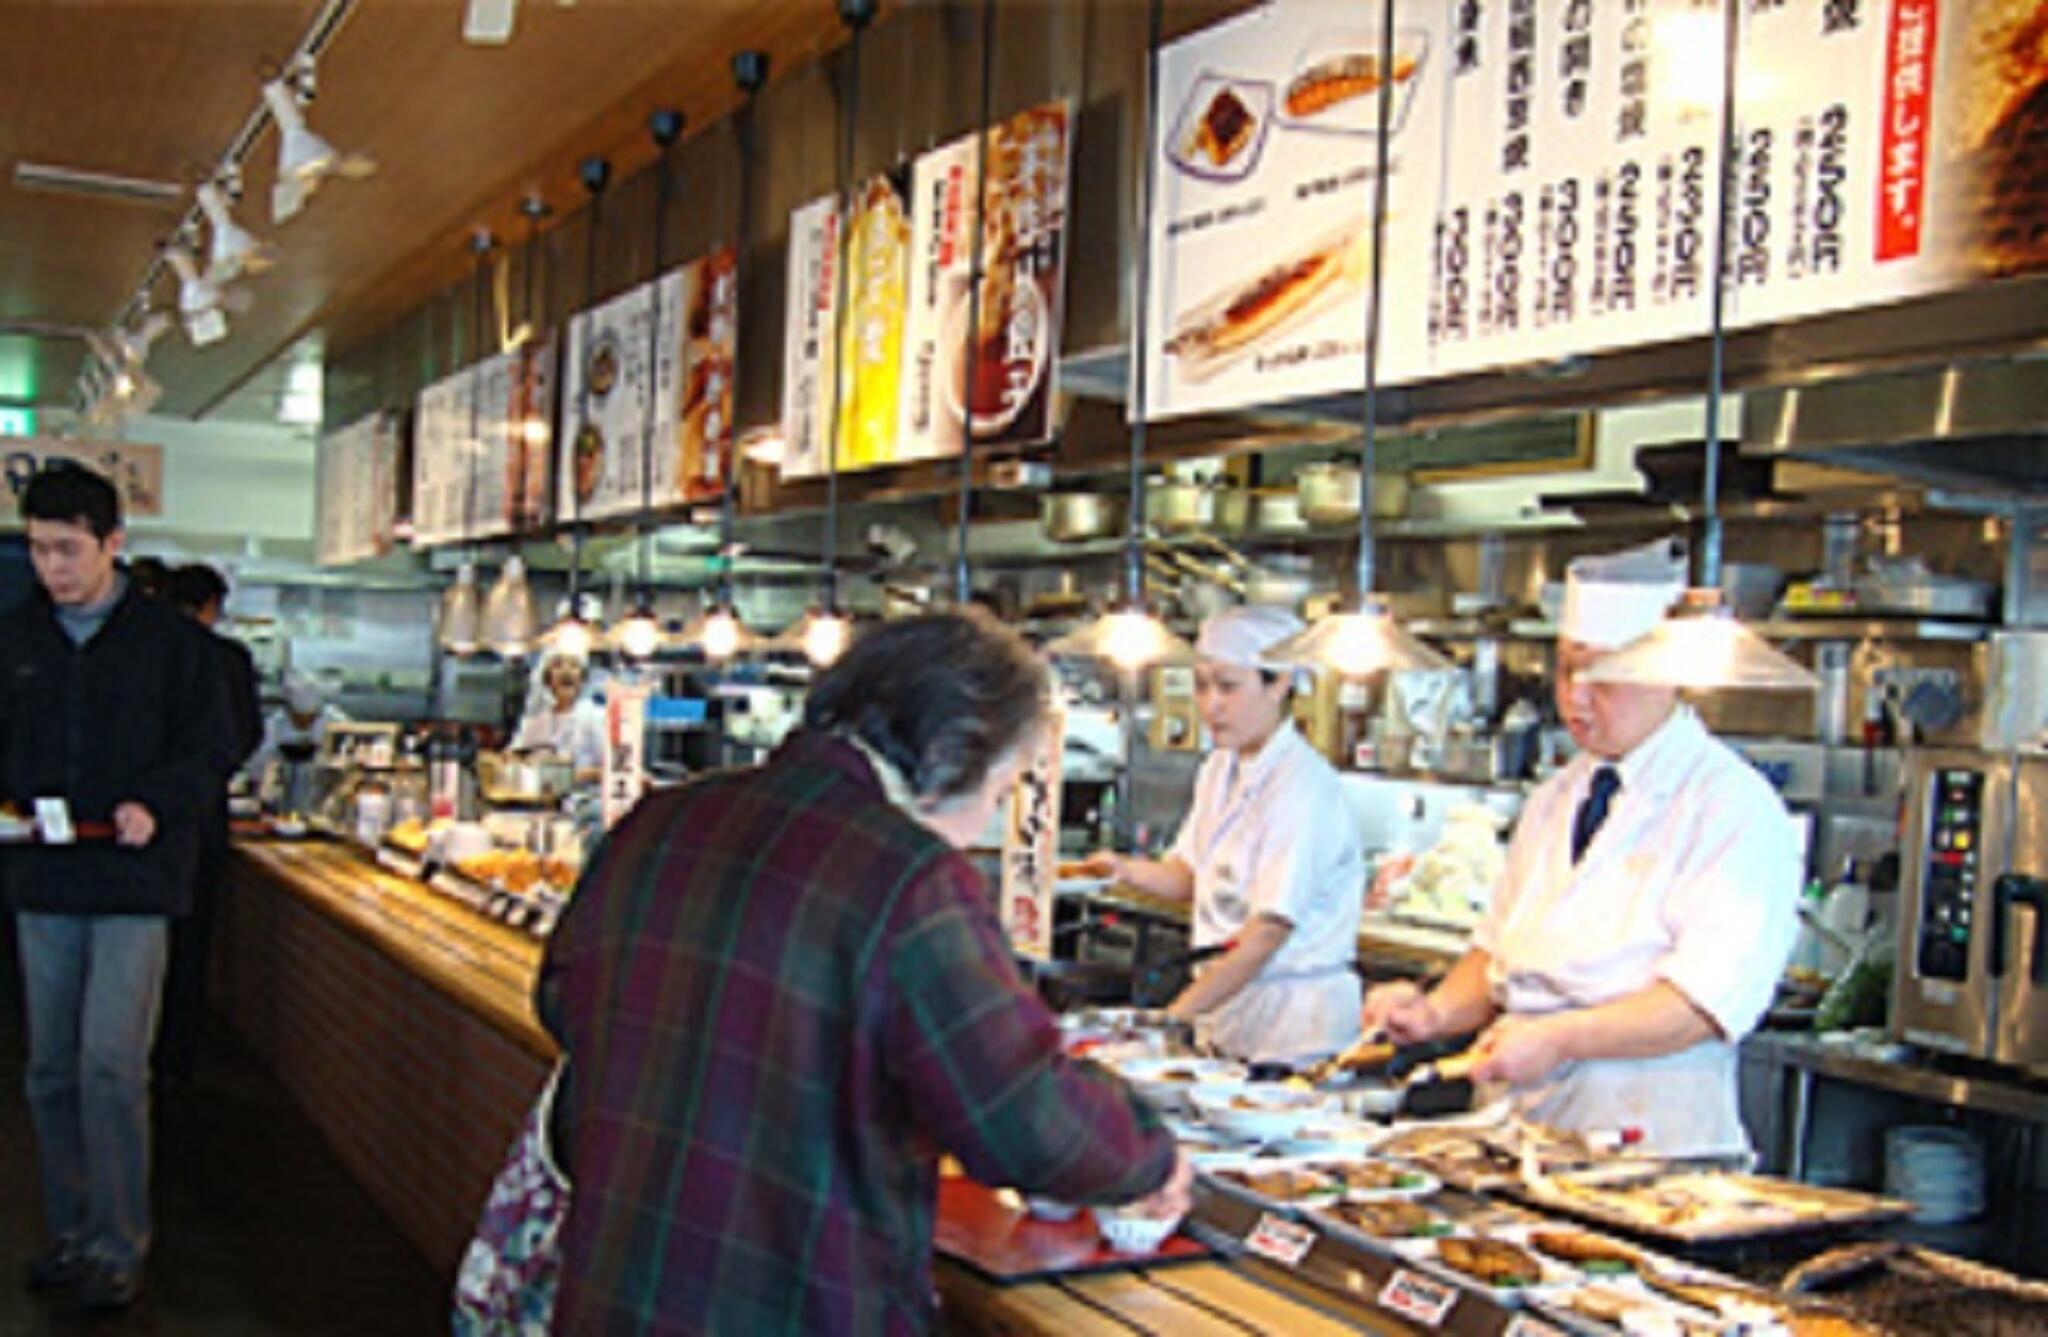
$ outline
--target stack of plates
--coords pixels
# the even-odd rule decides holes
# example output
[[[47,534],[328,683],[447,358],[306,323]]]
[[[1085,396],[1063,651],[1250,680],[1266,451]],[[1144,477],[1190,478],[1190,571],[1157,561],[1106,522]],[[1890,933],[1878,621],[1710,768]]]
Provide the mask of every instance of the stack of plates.
[[[1984,1148],[1978,1138],[1963,1129],[1937,1126],[1896,1127],[1886,1133],[1886,1195],[1916,1204],[1915,1221],[1926,1224],[1950,1224],[1975,1218],[1984,1208],[1985,1180]]]

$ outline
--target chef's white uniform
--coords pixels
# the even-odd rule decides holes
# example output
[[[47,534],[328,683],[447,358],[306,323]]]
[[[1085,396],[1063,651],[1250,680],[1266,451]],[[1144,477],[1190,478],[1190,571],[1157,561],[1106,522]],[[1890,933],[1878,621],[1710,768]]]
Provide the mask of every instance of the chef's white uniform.
[[[1193,942],[1198,949],[1237,940],[1255,915],[1268,914],[1290,922],[1293,931],[1255,980],[1203,1019],[1206,1038],[1224,1051],[1254,1061],[1299,1063],[1339,1052],[1357,1038],[1362,992],[1354,966],[1363,896],[1363,857],[1358,824],[1335,770],[1285,721],[1255,756],[1247,760],[1227,748],[1211,753],[1197,774],[1193,803],[1172,850],[1194,873]]]
[[[513,752],[543,751],[567,758],[577,772],[601,770],[604,764],[605,716],[603,708],[589,698],[578,698],[567,711],[553,709],[552,703],[528,712],[522,719],[511,744]]]
[[[1680,706],[1662,727],[1616,764],[1622,785],[1578,867],[1571,864],[1571,824],[1601,760],[1583,752],[1533,794],[1513,834],[1501,883],[1472,943],[1491,957],[1489,980],[1495,1003],[1508,1013],[1539,1014],[1606,1003],[1664,979],[1716,1022],[1724,1036],[1661,1058],[1568,1063],[1543,1082],[1516,1095],[1525,1115],[1566,1130],[1640,1128],[1649,1151],[1669,1155],[1742,1153],[1750,1149],[1738,1116],[1736,1044],[1766,1011],[1795,939],[1800,854],[1785,808],[1767,782],[1735,752],[1711,736],[1691,709]]]

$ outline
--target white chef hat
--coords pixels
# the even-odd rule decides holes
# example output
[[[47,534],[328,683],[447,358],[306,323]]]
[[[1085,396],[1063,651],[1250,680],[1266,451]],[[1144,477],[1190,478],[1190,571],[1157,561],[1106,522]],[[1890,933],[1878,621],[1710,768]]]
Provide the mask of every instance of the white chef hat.
[[[1685,589],[1686,549],[1682,539],[1668,538],[1623,551],[1576,558],[1569,564],[1559,624],[1560,636],[1603,650],[1616,650],[1649,633]]]
[[[305,716],[317,713],[324,703],[324,695],[316,682],[306,676],[294,673],[285,678],[283,695],[288,709],[294,714]]]
[[[1271,605],[1245,605],[1224,610],[1205,619],[1200,628],[1195,647],[1198,657],[1239,667],[1272,671],[1288,671],[1293,667],[1271,659],[1267,653],[1281,642],[1301,632],[1305,625],[1296,615],[1284,608]]]

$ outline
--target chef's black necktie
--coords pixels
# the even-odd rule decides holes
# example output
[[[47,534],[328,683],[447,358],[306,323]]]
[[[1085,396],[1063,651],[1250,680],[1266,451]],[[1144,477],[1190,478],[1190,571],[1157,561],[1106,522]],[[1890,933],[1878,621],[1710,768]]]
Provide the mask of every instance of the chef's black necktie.
[[[1607,818],[1612,800],[1621,787],[1621,776],[1613,765],[1602,765],[1594,772],[1587,795],[1577,809],[1572,826],[1572,862],[1576,865]]]

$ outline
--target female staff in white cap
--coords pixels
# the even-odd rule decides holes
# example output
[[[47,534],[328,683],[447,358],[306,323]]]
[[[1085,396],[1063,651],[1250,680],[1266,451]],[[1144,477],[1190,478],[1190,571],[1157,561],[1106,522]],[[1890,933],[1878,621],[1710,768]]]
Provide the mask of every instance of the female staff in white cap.
[[[324,694],[314,679],[292,672],[283,683],[283,702],[266,716],[262,742],[246,768],[250,776],[259,778],[265,775],[272,763],[281,760],[309,760],[324,740],[329,727],[348,718],[341,710],[326,701]]]
[[[1749,1148],[1737,1111],[1735,1046],[1765,1012],[1793,941],[1800,867],[1795,836],[1783,806],[1767,782],[1735,752],[1712,737],[1671,688],[1590,684],[1580,676],[1589,664],[1650,632],[1682,588],[1683,555],[1669,543],[1571,563],[1560,627],[1555,694],[1558,711],[1582,751],[1532,795],[1512,837],[1503,878],[1465,956],[1427,995],[1404,983],[1374,989],[1363,1020],[1405,1043],[1479,1030],[1477,1080],[1510,1083],[1524,1114],[1538,1122],[1578,1131],[1638,1129],[1648,1151],[1668,1155],[1736,1154]]]
[[[531,679],[527,707],[510,746],[513,752],[547,752],[569,760],[578,779],[592,778],[603,770],[605,727],[603,708],[586,694],[587,667],[583,658],[557,649],[544,656],[536,666]]]
[[[1171,851],[1160,861],[1100,852],[1091,861],[1096,871],[1163,897],[1193,901],[1193,942],[1196,949],[1230,945],[1226,953],[1205,966],[1169,1011],[1202,1024],[1218,1048],[1249,1060],[1300,1063],[1338,1053],[1357,1037],[1361,988],[1353,966],[1363,893],[1363,860],[1358,827],[1334,769],[1297,733],[1288,711],[1293,670],[1266,657],[1271,648],[1303,628],[1299,618],[1277,607],[1251,606],[1221,612],[1204,622],[1197,640],[1196,703],[1215,746],[1197,774],[1193,804]]]

